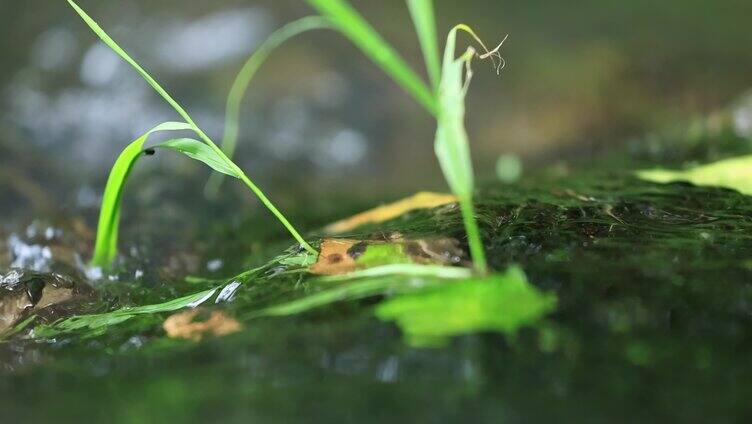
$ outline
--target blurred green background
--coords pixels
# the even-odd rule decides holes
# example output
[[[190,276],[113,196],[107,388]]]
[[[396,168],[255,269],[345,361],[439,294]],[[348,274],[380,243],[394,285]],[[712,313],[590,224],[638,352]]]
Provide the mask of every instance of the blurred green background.
[[[490,45],[510,34],[502,52],[508,66],[497,76],[488,63],[478,63],[468,102],[468,123],[478,174],[493,179],[495,158],[504,153],[520,154],[527,166],[584,157],[662,127],[706,115],[739,97],[750,86],[752,33],[749,29],[752,2],[742,0],[592,1],[441,1],[436,2],[441,35],[459,21],[472,25]],[[45,208],[79,210],[95,207],[109,169],[121,147],[154,124],[177,117],[131,69],[99,43],[64,1],[38,0],[18,3],[5,0],[0,3],[0,171],[0,217],[46,214]],[[428,115],[343,38],[332,32],[304,34],[273,55],[253,83],[243,110],[239,164],[288,209],[298,207],[296,197],[301,191],[313,196],[354,193],[369,196],[406,193],[423,188],[443,189],[443,182],[432,149],[434,124]],[[313,12],[303,0],[133,1],[83,1],[79,3],[180,100],[215,139],[221,138],[224,104],[232,79],[246,57],[276,26]],[[402,0],[352,2],[417,70],[424,74],[419,47]],[[185,195],[196,195],[207,172],[189,161],[166,156],[147,165],[137,177],[156,184],[148,193],[133,194],[143,202],[166,197],[157,174],[185,177]],[[228,184],[225,200],[253,209],[256,201],[235,192],[241,188]],[[176,186],[178,177],[165,182]]]

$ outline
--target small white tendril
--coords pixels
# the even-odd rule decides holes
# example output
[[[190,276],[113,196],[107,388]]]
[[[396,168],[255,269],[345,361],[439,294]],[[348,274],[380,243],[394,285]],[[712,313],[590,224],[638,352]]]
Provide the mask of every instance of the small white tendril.
[[[507,34],[501,42],[493,49],[481,55],[477,55],[481,59],[491,58],[492,64],[496,71],[497,75],[499,75],[501,70],[506,66],[506,62],[499,52],[501,47],[508,38],[510,34]],[[498,64],[496,63],[498,59]]]

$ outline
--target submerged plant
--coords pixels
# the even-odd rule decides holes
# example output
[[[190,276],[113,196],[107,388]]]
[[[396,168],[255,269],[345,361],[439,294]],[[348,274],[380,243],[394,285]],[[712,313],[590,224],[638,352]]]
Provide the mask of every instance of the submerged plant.
[[[439,60],[433,5],[432,0],[407,0],[407,4],[419,38],[432,88],[428,88],[425,84],[386,41],[376,31],[346,0],[306,0],[316,9],[335,23],[338,29],[428,111],[437,119],[437,128],[435,143],[435,151],[447,183],[458,199],[474,265],[478,272],[485,273],[487,269],[485,254],[473,207],[473,172],[468,139],[464,124],[464,99],[471,76],[470,63],[477,53],[470,47],[460,57],[455,57],[457,31],[464,31],[470,34],[485,51],[481,58],[498,56],[497,49],[489,51],[470,27],[461,24],[454,27],[449,33],[441,66]]]
[[[143,153],[142,146],[152,132],[163,130],[192,130],[202,141],[187,139],[172,140],[159,146],[181,152],[210,166],[215,170],[239,179],[247,186],[284,226],[303,248],[314,254],[317,252],[303,238],[287,219],[252,181],[210,138],[193,120],[183,107],[169,94],[98,25],[95,21],[72,0],[67,1],[98,37],[109,47],[136,70],[163,99],[184,119],[185,123],[165,123],[148,132],[130,144],[121,154],[111,172],[104,194],[94,255],[92,264],[98,266],[108,266],[115,255],[117,243],[119,212],[119,207],[123,186],[134,163]]]

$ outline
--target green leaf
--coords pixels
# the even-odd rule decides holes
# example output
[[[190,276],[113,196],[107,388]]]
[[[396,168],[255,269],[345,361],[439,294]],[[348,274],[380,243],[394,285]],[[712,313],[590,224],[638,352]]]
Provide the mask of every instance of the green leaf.
[[[177,151],[186,155],[207,165],[216,171],[235,178],[240,178],[240,174],[234,169],[228,166],[217,153],[205,144],[193,139],[187,138],[168,140],[153,147],[158,148],[165,148]]]
[[[330,18],[341,32],[347,37],[368,57],[374,62],[430,113],[436,116],[437,112],[436,99],[432,92],[410,67],[406,63],[391,45],[387,43],[365,19],[345,0],[307,0],[309,4],[326,17]]]
[[[96,266],[108,266],[116,256],[121,199],[124,185],[136,161],[143,151],[143,146],[151,134],[161,131],[180,131],[194,129],[189,124],[177,122],[165,122],[153,128],[129,144],[121,153],[111,169],[105,188],[100,210],[96,240],[92,264]]]
[[[726,159],[708,164],[698,166],[684,170],[677,170],[655,169],[638,171],[637,176],[644,180],[658,183],[687,182],[697,186],[707,186],[720,187],[732,189],[746,195],[752,195],[752,155],[748,155]]]
[[[239,131],[239,121],[241,104],[244,96],[247,91],[251,81],[259,69],[265,62],[272,52],[290,39],[304,32],[319,29],[331,29],[332,25],[329,19],[317,16],[308,16],[287,24],[274,32],[255,50],[245,63],[237,75],[233,83],[227,99],[225,121],[224,134],[221,146],[228,158],[232,159],[236,148]],[[223,174],[213,174],[206,186],[206,195],[211,198],[215,197],[223,179]]]
[[[471,49],[455,60],[456,35],[459,29],[470,33],[483,47],[487,55],[491,55],[474,32],[465,25],[458,25],[449,32],[438,89],[438,97],[421,81],[396,52],[346,0],[307,0],[321,14],[330,18],[337,25],[338,29],[430,112],[437,117],[438,125],[435,144],[435,150],[445,177],[450,187],[459,200],[475,269],[482,273],[488,271],[485,255],[472,203],[473,183],[473,173],[467,134],[464,125],[464,101],[469,76],[463,83],[463,68],[469,66],[475,51]],[[411,15],[417,30],[431,80],[435,88],[438,72],[437,45],[432,4],[430,0],[407,0]]]
[[[433,0],[406,0],[420,43],[430,81],[435,92],[437,92],[440,80],[441,67],[439,57],[439,50],[433,4]]]
[[[528,282],[522,270],[517,267],[511,267],[507,272],[482,278],[471,279],[456,283],[432,286],[419,291],[395,297],[377,305],[376,314],[382,320],[395,321],[404,332],[408,342],[415,346],[434,346],[444,344],[448,338],[453,336],[484,331],[492,331],[513,334],[522,327],[534,324],[556,308],[556,295],[549,293],[543,293]]]
[[[216,288],[203,291],[161,303],[134,307],[126,307],[113,311],[101,314],[81,315],[68,318],[49,325],[38,326],[33,331],[33,336],[39,338],[49,338],[61,334],[81,331],[83,336],[90,335],[95,335],[103,331],[108,327],[121,323],[139,315],[149,315],[159,313],[175,311],[187,307],[195,307],[207,300],[216,292]]]

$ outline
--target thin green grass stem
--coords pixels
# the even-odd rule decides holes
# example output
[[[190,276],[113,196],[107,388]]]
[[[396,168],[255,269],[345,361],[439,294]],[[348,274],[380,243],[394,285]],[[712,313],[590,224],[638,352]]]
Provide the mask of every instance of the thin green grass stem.
[[[460,208],[462,217],[468,240],[469,248],[474,267],[479,274],[486,274],[488,270],[484,247],[476,218],[474,214],[474,207],[472,198],[464,199],[460,199]]]

